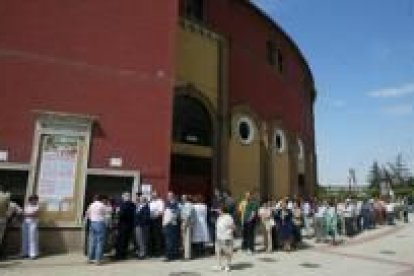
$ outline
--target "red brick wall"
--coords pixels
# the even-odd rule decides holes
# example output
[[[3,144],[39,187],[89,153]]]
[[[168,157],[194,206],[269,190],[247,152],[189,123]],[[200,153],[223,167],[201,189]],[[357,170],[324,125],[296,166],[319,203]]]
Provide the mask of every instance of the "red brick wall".
[[[302,79],[309,79],[304,63],[292,45],[282,33],[274,28],[248,4],[243,3],[239,0],[208,0],[206,4],[206,16],[207,24],[216,31],[226,36],[230,42],[230,72],[229,89],[230,105],[247,103],[259,117],[266,120],[281,119],[287,128],[294,133],[298,133],[304,139],[308,149],[313,146],[313,125],[311,113],[311,87],[306,87]],[[280,74],[267,63],[266,52],[266,41],[270,38],[274,38],[282,52],[284,61],[284,72]]]
[[[107,158],[113,155],[120,155],[124,161],[124,169],[142,169],[144,180],[153,183],[164,193],[167,189],[169,174],[172,95],[176,24],[178,7],[177,0],[148,0],[144,1],[128,0],[77,0],[67,1],[45,0],[32,1],[14,0],[1,0],[0,14],[0,148],[8,148],[11,162],[30,162],[34,121],[33,110],[40,109],[54,111],[89,114],[98,116],[98,131],[94,131],[89,167],[107,167]]]

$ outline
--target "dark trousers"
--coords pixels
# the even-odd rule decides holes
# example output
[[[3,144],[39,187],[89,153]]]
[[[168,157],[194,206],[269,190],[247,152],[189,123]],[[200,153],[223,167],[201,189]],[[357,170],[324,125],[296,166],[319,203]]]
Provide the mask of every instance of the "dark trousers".
[[[296,226],[296,224],[293,228],[293,237],[294,245],[296,246],[302,241],[301,228],[300,226]]]
[[[124,259],[127,257],[129,244],[132,237],[133,232],[134,228],[133,225],[120,224],[118,227],[118,232],[116,244],[115,249],[116,247],[116,258],[120,259]]]
[[[214,248],[215,245],[216,237],[216,227],[217,217],[211,217],[208,225],[210,237]]]
[[[371,225],[370,216],[368,214],[364,214],[366,215],[363,215],[363,230],[367,230],[372,228]]]
[[[354,235],[354,218],[352,217],[345,217],[345,234],[349,237]]]
[[[388,212],[390,213],[386,213],[387,224],[389,225],[393,225],[395,224],[394,221],[394,213],[392,212]]]
[[[171,224],[164,226],[163,231],[164,231],[165,245],[166,253],[166,257],[168,260],[172,260],[178,258],[179,240],[179,229],[178,225],[174,225]]]
[[[272,236],[273,250],[278,250],[280,246],[279,241],[278,234],[278,230],[276,225],[272,227]]]
[[[160,216],[159,218],[155,218],[151,219],[150,223],[149,238],[149,253],[151,256],[155,256],[157,257],[161,255],[163,250],[164,244],[164,239],[162,231],[162,219]]]
[[[255,221],[251,221],[253,222],[245,222],[243,225],[243,233],[242,249],[245,250],[247,249],[251,251],[255,251],[255,228],[256,224]]]
[[[362,215],[358,215],[356,218],[356,233],[360,233],[363,229],[363,219],[362,221],[363,216]]]

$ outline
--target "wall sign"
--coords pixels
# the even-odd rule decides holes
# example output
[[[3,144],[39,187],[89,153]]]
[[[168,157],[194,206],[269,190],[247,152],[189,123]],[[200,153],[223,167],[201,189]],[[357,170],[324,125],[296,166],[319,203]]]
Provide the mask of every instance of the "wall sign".
[[[73,211],[74,206],[73,204],[74,200],[75,186],[79,156],[79,143],[81,137],[58,135],[44,135],[42,138],[42,146],[40,156],[40,164],[37,185],[37,193],[42,204],[46,211],[55,212],[68,212]]]

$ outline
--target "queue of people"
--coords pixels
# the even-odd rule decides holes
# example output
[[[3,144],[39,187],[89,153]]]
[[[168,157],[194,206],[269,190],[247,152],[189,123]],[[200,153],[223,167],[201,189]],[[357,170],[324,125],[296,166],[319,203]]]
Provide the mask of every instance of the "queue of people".
[[[216,191],[209,205],[201,195],[192,196],[184,194],[180,199],[170,191],[165,201],[154,191],[149,200],[138,192],[136,202],[132,202],[129,193],[123,194],[121,203],[112,209],[112,217],[116,217],[118,226],[114,245],[115,259],[125,259],[131,251],[137,258],[158,257],[164,254],[166,262],[182,258],[187,260],[208,254],[210,249],[214,249],[221,269],[229,271],[234,246],[233,237],[239,235],[241,239],[241,250],[247,254],[253,254],[256,250],[256,239],[259,235],[263,237],[263,245],[266,252],[277,250],[291,251],[302,247],[304,238],[315,238],[315,242],[331,242],[336,245],[341,237],[351,237],[363,231],[372,229],[381,224],[394,224],[399,204],[378,199],[356,200],[305,200],[298,198],[284,198],[280,200],[265,200],[260,203],[257,195],[247,192],[237,205],[229,192]],[[102,246],[98,246],[100,238],[94,237],[97,233],[91,223],[89,260],[99,263],[102,259]],[[93,208],[96,204],[92,203],[87,215],[93,221]],[[100,207],[103,221],[108,208]],[[401,218],[406,218],[408,213],[401,208]],[[129,250],[132,243],[134,250]]]
[[[241,251],[250,255],[256,253],[256,237],[263,236],[263,249],[269,253],[276,250],[291,251],[301,247],[304,239],[314,238],[316,242],[332,242],[335,246],[342,237],[352,237],[364,231],[373,229],[381,225],[394,225],[396,218],[408,223],[408,211],[407,202],[403,200],[393,201],[385,201],[381,199],[364,199],[326,200],[291,198],[287,197],[279,200],[265,200],[260,202],[257,194],[247,192],[240,201],[236,202],[228,191],[221,192],[216,190],[212,199],[208,203],[202,195],[184,195],[180,197],[169,191],[164,201],[154,190],[149,198],[140,193],[136,193],[136,199],[132,200],[131,192],[122,193],[120,201],[115,201],[105,196],[99,195],[95,196],[85,212],[85,217],[87,222],[88,238],[86,251],[88,263],[102,264],[105,254],[112,256],[113,260],[123,260],[133,256],[139,259],[164,256],[166,261],[173,261],[181,258],[185,260],[208,255],[211,251],[217,255],[218,269],[229,271],[234,251],[234,237],[241,237]],[[8,213],[22,217],[22,256],[33,259],[39,255],[38,244],[39,199],[37,195],[31,195],[23,209],[8,202]],[[5,204],[6,196],[1,195],[0,207]],[[0,239],[4,228],[0,220]]]

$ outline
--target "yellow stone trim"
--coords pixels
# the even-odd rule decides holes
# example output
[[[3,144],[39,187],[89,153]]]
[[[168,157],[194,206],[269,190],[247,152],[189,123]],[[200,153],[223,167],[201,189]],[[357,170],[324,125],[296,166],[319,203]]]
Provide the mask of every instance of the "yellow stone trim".
[[[210,147],[195,145],[179,143],[173,143],[172,146],[172,153],[190,156],[201,157],[208,158],[212,158],[213,154],[213,149]]]

